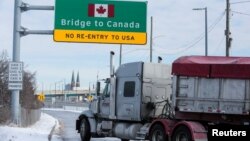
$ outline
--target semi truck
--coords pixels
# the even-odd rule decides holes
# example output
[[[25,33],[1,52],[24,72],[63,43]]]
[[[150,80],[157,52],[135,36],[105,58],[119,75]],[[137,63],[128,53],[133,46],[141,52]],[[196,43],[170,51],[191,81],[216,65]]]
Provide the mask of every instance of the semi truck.
[[[113,60],[113,52],[110,53],[110,77],[106,79],[106,85],[101,95],[99,91],[100,87],[98,83],[97,92],[97,98],[90,102],[89,110],[82,112],[76,121],[76,130],[80,133],[81,141],[88,141],[93,137],[115,137],[119,138],[123,141],[134,140],[166,141],[208,141],[208,125],[244,125],[249,126],[250,122],[250,57],[222,57],[200,56],[186,56],[178,58],[170,65],[159,63],[153,63],[137,62],[122,64],[114,73]]]

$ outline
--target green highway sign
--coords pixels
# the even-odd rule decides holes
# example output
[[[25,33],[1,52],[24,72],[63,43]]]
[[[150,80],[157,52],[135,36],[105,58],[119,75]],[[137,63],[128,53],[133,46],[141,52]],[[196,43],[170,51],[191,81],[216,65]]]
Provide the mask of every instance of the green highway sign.
[[[77,42],[100,43],[129,44],[146,44],[147,38],[146,30],[147,26],[147,2],[121,1],[94,0],[56,0],[55,9],[54,41],[63,42]]]

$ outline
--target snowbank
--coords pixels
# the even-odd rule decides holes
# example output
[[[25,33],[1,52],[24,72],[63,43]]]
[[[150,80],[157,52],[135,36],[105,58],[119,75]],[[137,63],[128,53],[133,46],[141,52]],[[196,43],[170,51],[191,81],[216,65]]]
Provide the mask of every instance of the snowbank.
[[[43,141],[47,141],[48,139],[48,137],[53,127],[57,124],[58,124],[58,120],[44,113],[41,114],[41,119],[33,125],[25,128],[18,127],[4,126],[0,126],[0,140],[3,141]]]

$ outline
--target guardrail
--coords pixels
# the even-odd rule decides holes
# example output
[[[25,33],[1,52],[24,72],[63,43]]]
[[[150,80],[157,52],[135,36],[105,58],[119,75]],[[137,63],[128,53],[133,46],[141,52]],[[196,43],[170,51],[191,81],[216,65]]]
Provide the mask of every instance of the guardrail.
[[[45,101],[44,104],[44,108],[64,108],[65,106],[78,107],[87,107],[90,105],[86,102],[69,102],[59,101],[53,102],[49,101]]]

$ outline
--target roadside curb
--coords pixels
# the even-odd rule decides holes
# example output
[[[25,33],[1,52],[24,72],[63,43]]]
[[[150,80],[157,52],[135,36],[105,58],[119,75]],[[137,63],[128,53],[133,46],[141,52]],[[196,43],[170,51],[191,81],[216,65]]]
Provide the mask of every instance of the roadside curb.
[[[55,124],[52,128],[49,135],[48,136],[48,141],[51,141],[52,136],[55,129],[57,125],[58,121],[56,119]]]

